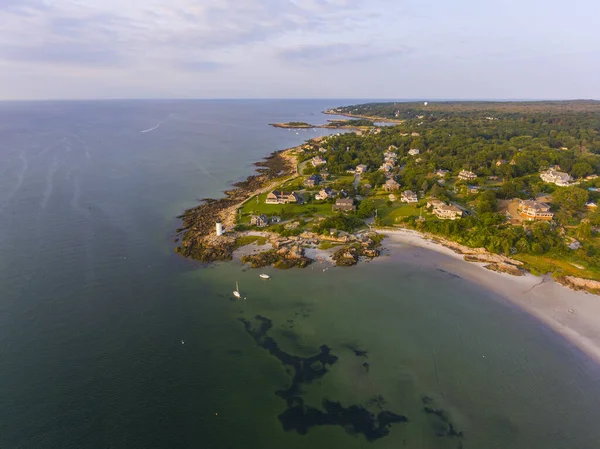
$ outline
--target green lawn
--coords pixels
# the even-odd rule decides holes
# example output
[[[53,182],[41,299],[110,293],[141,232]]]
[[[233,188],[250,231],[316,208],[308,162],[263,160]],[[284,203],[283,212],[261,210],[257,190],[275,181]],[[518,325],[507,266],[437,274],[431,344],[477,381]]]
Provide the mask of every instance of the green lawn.
[[[398,223],[402,218],[410,216],[419,216],[421,209],[417,208],[415,203],[408,204],[406,203],[394,202],[390,207],[384,202],[377,202],[378,215],[384,225],[393,225]],[[422,215],[429,215],[425,213]]]
[[[249,223],[251,215],[265,214],[266,215],[277,215],[281,216],[284,208],[287,213],[299,217],[311,213],[318,215],[332,215],[332,204],[327,203],[321,204],[289,204],[285,205],[265,204],[267,193],[258,195],[258,204],[255,196],[246,202],[242,208],[242,217],[239,221],[242,223]]]
[[[600,273],[595,267],[591,267],[585,262],[578,260],[570,260],[567,258],[560,259],[555,259],[546,255],[516,254],[510,257],[524,262],[532,273],[537,275],[549,273],[554,273],[566,276],[572,276],[585,278],[589,279],[600,280]],[[585,267],[585,269],[580,269],[571,264],[573,263]]]

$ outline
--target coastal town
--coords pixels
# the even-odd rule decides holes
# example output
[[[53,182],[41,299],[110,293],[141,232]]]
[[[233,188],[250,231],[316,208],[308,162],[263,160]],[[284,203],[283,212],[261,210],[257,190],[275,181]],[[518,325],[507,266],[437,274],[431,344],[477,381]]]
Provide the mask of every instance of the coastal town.
[[[219,238],[229,250],[197,258],[205,261],[228,257],[242,242],[253,243],[266,236],[271,248],[264,251],[264,260],[255,254],[244,259],[253,266],[273,264],[282,268],[309,264],[303,249],[328,249],[337,265],[349,265],[380,255],[380,240],[376,231],[409,228],[469,248],[480,248],[491,256],[500,255],[510,262],[507,271],[517,275],[513,267],[538,273],[550,272],[558,278],[582,278],[590,280],[589,290],[596,290],[593,281],[599,280],[596,233],[600,220],[597,210],[600,182],[598,174],[600,143],[596,132],[583,142],[558,125],[548,123],[516,132],[514,118],[500,111],[469,111],[470,117],[454,115],[446,110],[428,110],[413,104],[405,104],[390,114],[397,122],[389,126],[372,125],[367,129],[307,140],[304,144],[273,156],[285,159],[285,169],[266,177],[229,204],[225,216],[217,214],[205,229],[212,229],[217,220],[226,231]],[[353,109],[338,109],[326,113],[374,118],[366,105]],[[204,247],[215,247],[214,236],[204,230]],[[184,237],[179,252],[190,254],[190,239]],[[567,112],[583,122],[591,119],[585,112]],[[537,117],[541,112],[524,109],[521,115]],[[508,129],[515,135],[503,140],[498,136]],[[537,131],[536,138],[520,135]],[[478,123],[477,128],[464,128],[471,123]]]

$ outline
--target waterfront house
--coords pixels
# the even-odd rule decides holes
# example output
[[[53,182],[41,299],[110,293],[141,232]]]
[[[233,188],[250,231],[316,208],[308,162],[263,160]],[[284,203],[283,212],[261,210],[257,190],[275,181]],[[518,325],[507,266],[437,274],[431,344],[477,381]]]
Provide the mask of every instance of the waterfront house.
[[[418,202],[418,198],[416,193],[410,190],[407,190],[401,193],[401,201],[403,202],[410,203],[414,203]]]
[[[556,166],[555,168],[551,168],[547,170],[540,173],[540,177],[543,181],[548,183],[552,183],[558,186],[567,186],[571,185],[572,177],[567,173],[557,171]]]
[[[266,198],[265,203],[268,204],[280,204],[299,203],[299,197],[293,192],[289,193],[275,190],[269,193]]]
[[[414,156],[419,154],[420,152],[420,150],[418,149],[410,149],[408,152],[409,155]]]
[[[458,176],[460,180],[473,180],[477,178],[477,175],[470,171],[466,170],[461,170],[461,171]]]
[[[442,206],[446,205],[445,204],[444,202],[435,198],[431,198],[427,201],[426,206],[428,208],[434,208]]]
[[[311,176],[305,180],[304,185],[307,187],[314,187],[318,185],[321,181],[322,179],[320,175],[313,175]]]
[[[456,220],[461,218],[464,212],[459,208],[453,205],[448,205],[444,204],[434,207],[433,212],[437,218],[442,219]]]
[[[550,210],[550,206],[544,202],[540,202],[533,200],[519,200],[517,210],[520,216],[530,221],[534,221],[539,220],[549,221],[553,219],[553,214]]]
[[[260,227],[264,227],[268,226],[269,222],[268,218],[264,215],[262,214],[260,215],[255,215],[251,216],[251,220],[250,221],[251,225],[254,225]]]
[[[394,191],[399,189],[400,188],[400,184],[394,180],[392,179],[388,179],[384,185],[384,189],[387,191]]]
[[[353,198],[339,198],[333,206],[333,210],[336,211],[341,211],[346,212],[353,211],[357,208],[354,206]]]

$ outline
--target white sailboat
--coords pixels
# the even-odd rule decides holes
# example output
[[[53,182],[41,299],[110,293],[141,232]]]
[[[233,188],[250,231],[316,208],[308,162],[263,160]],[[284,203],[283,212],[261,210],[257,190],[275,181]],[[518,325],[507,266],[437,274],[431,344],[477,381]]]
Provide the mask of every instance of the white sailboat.
[[[270,276],[267,274],[263,273],[259,275],[262,279],[270,279]]]
[[[233,294],[236,298],[241,299],[241,295],[239,291],[239,286],[237,280],[236,282],[236,290],[233,291]]]

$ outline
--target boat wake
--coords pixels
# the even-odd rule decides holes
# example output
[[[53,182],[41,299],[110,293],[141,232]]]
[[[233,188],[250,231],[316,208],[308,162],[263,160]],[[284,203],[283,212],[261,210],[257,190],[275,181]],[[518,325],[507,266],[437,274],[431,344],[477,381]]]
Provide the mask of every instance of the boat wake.
[[[158,122],[157,125],[151,128],[144,130],[140,131],[140,133],[147,133],[155,130],[158,129],[163,122]]]

